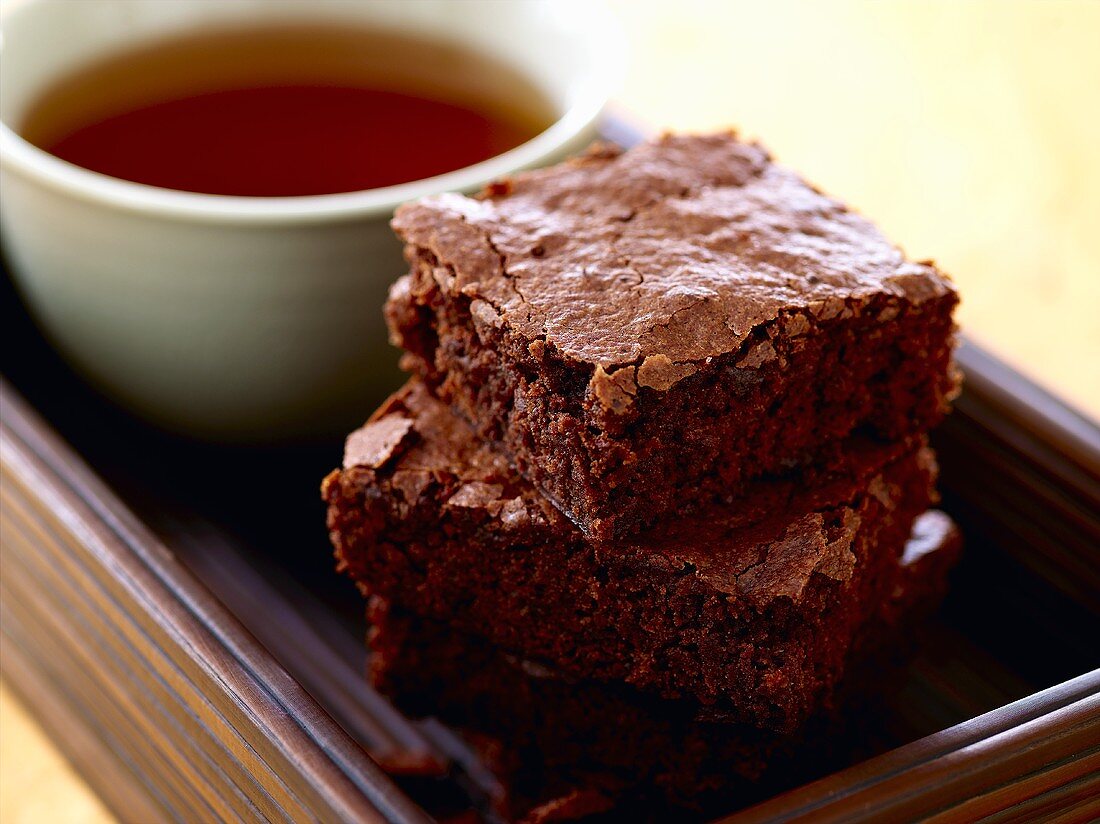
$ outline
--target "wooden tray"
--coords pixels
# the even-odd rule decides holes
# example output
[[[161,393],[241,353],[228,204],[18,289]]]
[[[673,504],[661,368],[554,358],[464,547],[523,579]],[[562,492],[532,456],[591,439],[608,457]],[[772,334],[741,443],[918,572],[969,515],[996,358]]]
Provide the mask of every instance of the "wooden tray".
[[[352,586],[334,574],[317,489],[321,476],[339,461],[341,444],[248,450],[191,444],[154,432],[105,403],[73,376],[36,332],[4,277],[1,492],[3,508],[0,601],[4,676],[106,803],[124,820],[428,821],[480,808],[493,780],[451,733],[435,722],[410,723],[364,683],[363,608]],[[937,434],[945,508],[960,522],[969,543],[949,596],[896,696],[864,722],[864,750],[883,753],[731,814],[730,821],[784,820],[810,814],[817,820],[1010,819],[1086,820],[1100,815],[1100,675],[1100,591],[1100,428],[970,342],[958,354],[968,382],[955,412]],[[610,136],[629,141],[632,135],[612,125]]]

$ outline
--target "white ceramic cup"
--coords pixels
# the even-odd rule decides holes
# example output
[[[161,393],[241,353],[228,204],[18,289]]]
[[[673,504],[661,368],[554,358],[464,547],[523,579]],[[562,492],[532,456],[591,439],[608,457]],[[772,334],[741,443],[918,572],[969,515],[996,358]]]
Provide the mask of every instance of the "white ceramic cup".
[[[430,0],[278,0],[5,0],[0,7],[0,225],[6,257],[18,288],[41,328],[70,364],[108,396],[158,426],[208,439],[258,442],[327,435],[361,422],[399,381],[381,313],[388,285],[406,269],[387,221],[399,203],[444,190],[473,190],[508,172],[555,161],[587,144],[622,66],[621,40],[607,12],[593,3]],[[510,151],[471,167],[412,183],[346,194],[267,198],[217,196],[174,191],[111,178],[62,161],[19,137],[20,118],[51,83],[108,55],[177,34],[236,25],[343,22],[439,38],[489,54],[520,71],[544,91],[559,117],[544,133]]]

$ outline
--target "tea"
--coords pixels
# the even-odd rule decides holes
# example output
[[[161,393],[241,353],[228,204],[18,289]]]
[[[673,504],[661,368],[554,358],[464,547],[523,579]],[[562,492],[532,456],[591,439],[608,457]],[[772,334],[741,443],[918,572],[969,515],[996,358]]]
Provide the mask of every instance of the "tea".
[[[223,31],[190,35],[113,57],[57,84],[37,101],[20,127],[26,140],[69,162],[118,178],[173,189],[214,194],[257,196],[317,195],[381,187],[434,176],[482,161],[532,139],[555,119],[550,104],[531,81],[489,57],[450,44],[379,31],[313,26]]]

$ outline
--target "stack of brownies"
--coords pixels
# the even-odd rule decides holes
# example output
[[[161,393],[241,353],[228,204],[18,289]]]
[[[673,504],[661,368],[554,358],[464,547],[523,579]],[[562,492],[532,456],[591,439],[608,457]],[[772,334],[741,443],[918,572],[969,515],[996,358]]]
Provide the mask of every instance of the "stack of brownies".
[[[393,220],[412,268],[392,289],[386,317],[412,379],[347,440],[344,464],[322,487],[339,564],[370,598],[374,682],[411,710],[440,715],[512,759],[511,816],[553,821],[606,810],[624,796],[693,807],[729,794],[805,744],[801,731],[832,708],[843,673],[898,637],[905,622],[936,598],[959,546],[952,522],[935,510],[935,464],[924,434],[944,416],[958,383],[952,363],[954,288],[930,263],[910,262],[867,221],[772,162],[764,149],[727,135],[664,137],[624,153],[601,145],[578,159],[496,184],[476,199],[447,194],[404,206]]]

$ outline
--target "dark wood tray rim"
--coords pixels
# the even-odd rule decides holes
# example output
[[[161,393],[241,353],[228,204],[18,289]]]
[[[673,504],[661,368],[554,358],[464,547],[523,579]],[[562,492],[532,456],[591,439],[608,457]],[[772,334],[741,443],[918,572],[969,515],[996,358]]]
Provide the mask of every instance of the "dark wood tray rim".
[[[5,487],[35,491],[25,503],[45,510],[59,531],[68,531],[86,553],[87,588],[94,588],[97,569],[121,585],[111,594],[123,614],[132,615],[170,654],[182,671],[211,690],[205,697],[214,713],[226,716],[270,768],[270,780],[284,782],[321,820],[415,822],[429,820],[221,604],[15,392],[5,381],[0,386],[3,419],[0,425],[0,459]]]

